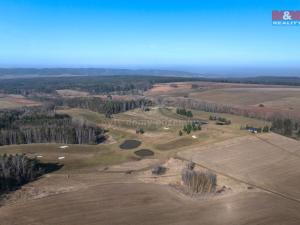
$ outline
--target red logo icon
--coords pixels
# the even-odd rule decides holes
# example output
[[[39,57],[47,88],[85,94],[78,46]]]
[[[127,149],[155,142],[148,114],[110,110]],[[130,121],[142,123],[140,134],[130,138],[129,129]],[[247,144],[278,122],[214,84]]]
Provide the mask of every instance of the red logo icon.
[[[275,21],[288,21],[292,20],[295,21],[299,20],[300,22],[300,10],[281,10],[279,11],[276,10],[272,11],[272,20]]]

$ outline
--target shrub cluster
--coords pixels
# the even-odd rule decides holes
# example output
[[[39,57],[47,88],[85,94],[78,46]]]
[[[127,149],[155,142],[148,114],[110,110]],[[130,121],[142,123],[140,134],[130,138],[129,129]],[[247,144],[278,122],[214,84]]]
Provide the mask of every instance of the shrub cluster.
[[[209,120],[216,121],[217,124],[220,125],[229,125],[231,124],[231,120],[229,120],[223,117],[219,117],[214,115],[210,115],[209,118]]]
[[[152,174],[155,175],[161,175],[165,173],[166,171],[166,167],[159,165],[157,167],[156,165],[153,169],[152,167]]]
[[[185,109],[184,108],[182,109],[177,108],[176,111],[177,114],[182,115],[189,117],[193,117],[193,115],[191,111],[188,111]]]
[[[136,134],[144,134],[145,132],[143,128],[137,128],[136,130]]]
[[[202,129],[200,124],[196,122],[194,122],[186,124],[183,128],[183,131],[187,133],[188,134],[189,134],[193,131],[201,130]],[[182,135],[182,131],[180,129],[179,133],[180,137]]]
[[[188,188],[192,193],[210,193],[215,191],[217,183],[217,178],[216,174],[213,173],[208,171],[204,172],[194,170],[195,164],[191,162],[189,162],[187,166],[182,172],[182,180],[183,182]]]

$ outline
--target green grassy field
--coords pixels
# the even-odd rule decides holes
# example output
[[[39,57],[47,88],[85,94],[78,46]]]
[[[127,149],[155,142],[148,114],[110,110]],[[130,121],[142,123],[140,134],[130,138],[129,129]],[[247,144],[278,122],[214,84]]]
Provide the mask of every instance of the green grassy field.
[[[249,125],[256,126],[264,126],[267,122],[260,120],[227,114],[215,114],[231,120],[232,124],[228,126],[219,126],[215,124],[215,121],[209,121],[208,119],[211,113],[193,110],[194,119],[208,121],[208,125],[203,125],[202,131],[193,132],[189,135],[184,133],[181,137],[177,134],[189,120],[189,118],[181,115],[178,115],[175,108],[167,108],[155,107],[146,112],[140,109],[137,109],[114,115],[112,119],[107,118],[102,114],[82,109],[69,109],[61,110],[58,112],[70,114],[73,117],[88,121],[97,124],[106,128],[109,130],[108,134],[112,137],[115,142],[120,143],[127,139],[135,139],[139,140],[143,143],[143,147],[156,151],[175,151],[183,147],[194,145],[204,145],[208,143],[216,142],[239,136],[248,135],[248,132],[240,130],[241,126]],[[136,135],[135,130],[140,127],[143,127],[146,133],[142,135]],[[196,138],[191,137],[195,134]]]
[[[113,145],[75,145],[53,144],[30,144],[26,145],[18,145],[4,146],[0,147],[0,154],[8,153],[9,154],[26,154],[31,157],[37,157],[40,161],[45,162],[58,163],[64,165],[61,171],[70,170],[83,169],[92,168],[96,166],[99,167],[121,163],[133,159],[134,155],[130,152],[123,152],[117,150],[117,146]],[[63,149],[59,148],[62,146],[68,146],[68,148]],[[59,157],[64,157],[63,159],[59,159]]]
[[[216,126],[214,121],[209,121],[208,125],[203,125],[202,130],[181,136],[178,135],[178,131],[182,129],[184,124],[188,121],[187,117],[176,114],[176,108],[152,108],[148,113],[138,109],[115,115],[112,119],[108,119],[102,114],[82,109],[66,109],[57,111],[60,113],[66,113],[75,118],[87,121],[101,126],[108,129],[108,134],[109,140],[106,144],[94,145],[68,145],[69,147],[65,149],[60,149],[61,144],[38,144],[24,145],[4,146],[0,147],[0,153],[24,153],[34,156],[41,156],[41,161],[56,162],[64,164],[63,170],[82,169],[111,165],[139,159],[133,152],[143,148],[152,150],[155,154],[150,158],[157,158],[161,159],[169,157],[176,154],[182,148],[186,148],[190,146],[200,146],[240,136],[248,135],[248,132],[240,130],[240,126],[245,124],[262,126],[266,123],[263,121],[237,116],[224,114],[218,114],[231,120],[232,124],[228,126]],[[131,150],[120,150],[120,144],[127,139],[133,139],[141,141],[141,146]],[[204,120],[208,120],[210,113],[193,110],[194,118]],[[140,127],[140,124],[145,124],[145,133],[141,135],[135,132],[136,128]],[[60,161],[58,157],[66,157]]]

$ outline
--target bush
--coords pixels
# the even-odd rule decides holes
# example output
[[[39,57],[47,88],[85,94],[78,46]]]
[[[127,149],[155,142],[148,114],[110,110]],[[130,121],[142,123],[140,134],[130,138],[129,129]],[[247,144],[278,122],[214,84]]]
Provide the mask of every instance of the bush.
[[[144,134],[145,132],[143,128],[140,128],[136,129],[136,134]]]
[[[215,191],[217,183],[217,178],[216,174],[209,172],[205,172],[195,171],[187,168],[182,171],[182,179],[183,183],[187,186],[190,191],[194,193],[210,193]]]
[[[180,129],[178,134],[180,135],[178,136],[181,136],[183,135],[183,133]]]
[[[202,129],[200,124],[196,122],[191,122],[193,123],[188,123],[183,127],[183,131],[187,133],[188,134],[189,134],[193,131],[201,130]]]
[[[176,111],[177,114],[182,115],[189,117],[193,117],[193,115],[191,111],[188,111],[185,109],[184,108],[182,109],[177,108]]]
[[[210,115],[209,118],[209,120],[216,121],[217,121],[217,124],[220,125],[229,125],[231,124],[231,120],[229,120],[223,117],[219,117],[214,115]]]
[[[161,175],[165,173],[166,171],[166,167],[164,167],[160,165],[159,166],[155,166],[152,170],[152,174],[157,175]]]
[[[192,161],[189,162],[189,164],[188,162],[186,166],[188,170],[193,170],[195,167],[195,163]]]

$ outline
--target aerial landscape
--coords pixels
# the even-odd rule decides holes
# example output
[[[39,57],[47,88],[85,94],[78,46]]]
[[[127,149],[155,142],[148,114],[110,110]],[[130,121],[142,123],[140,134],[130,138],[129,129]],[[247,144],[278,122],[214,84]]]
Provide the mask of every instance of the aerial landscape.
[[[227,39],[230,35],[219,26],[220,31],[213,31],[203,23],[198,24],[190,21],[199,20],[214,11],[227,16],[225,20],[232,21],[230,13],[235,13],[242,20],[246,20],[240,12],[256,12],[263,19],[262,11],[267,14],[268,22],[248,29],[260,30],[270,37],[284,31],[295,40],[300,37],[299,26],[279,27],[270,25],[272,10],[300,7],[299,3],[288,1],[284,4],[267,1],[259,7],[249,1],[235,5],[235,1],[215,1],[220,5],[215,8],[209,3],[194,1],[167,1],[163,3],[156,1],[117,1],[113,4],[108,1],[50,1],[40,2],[32,0],[0,4],[7,17],[0,24],[0,31],[6,31],[4,36],[0,38],[0,62],[0,225],[213,225],[296,225],[300,223],[300,48],[285,42],[272,47],[262,45],[269,41],[254,35],[255,41],[245,35],[243,40],[231,36],[235,41]],[[213,49],[216,43],[209,42],[216,33],[225,38],[219,41],[224,45],[220,51],[208,52],[206,44],[198,45],[202,39]],[[232,23],[231,33],[245,31],[244,25]],[[257,47],[245,55],[246,43]],[[178,32],[174,18],[185,34]],[[196,26],[209,33],[194,31]],[[59,19],[53,19],[58,23],[54,25],[52,17],[55,13]],[[203,50],[201,57],[194,53],[198,50]],[[275,57],[279,50],[282,57]],[[149,26],[145,31],[144,23]]]

